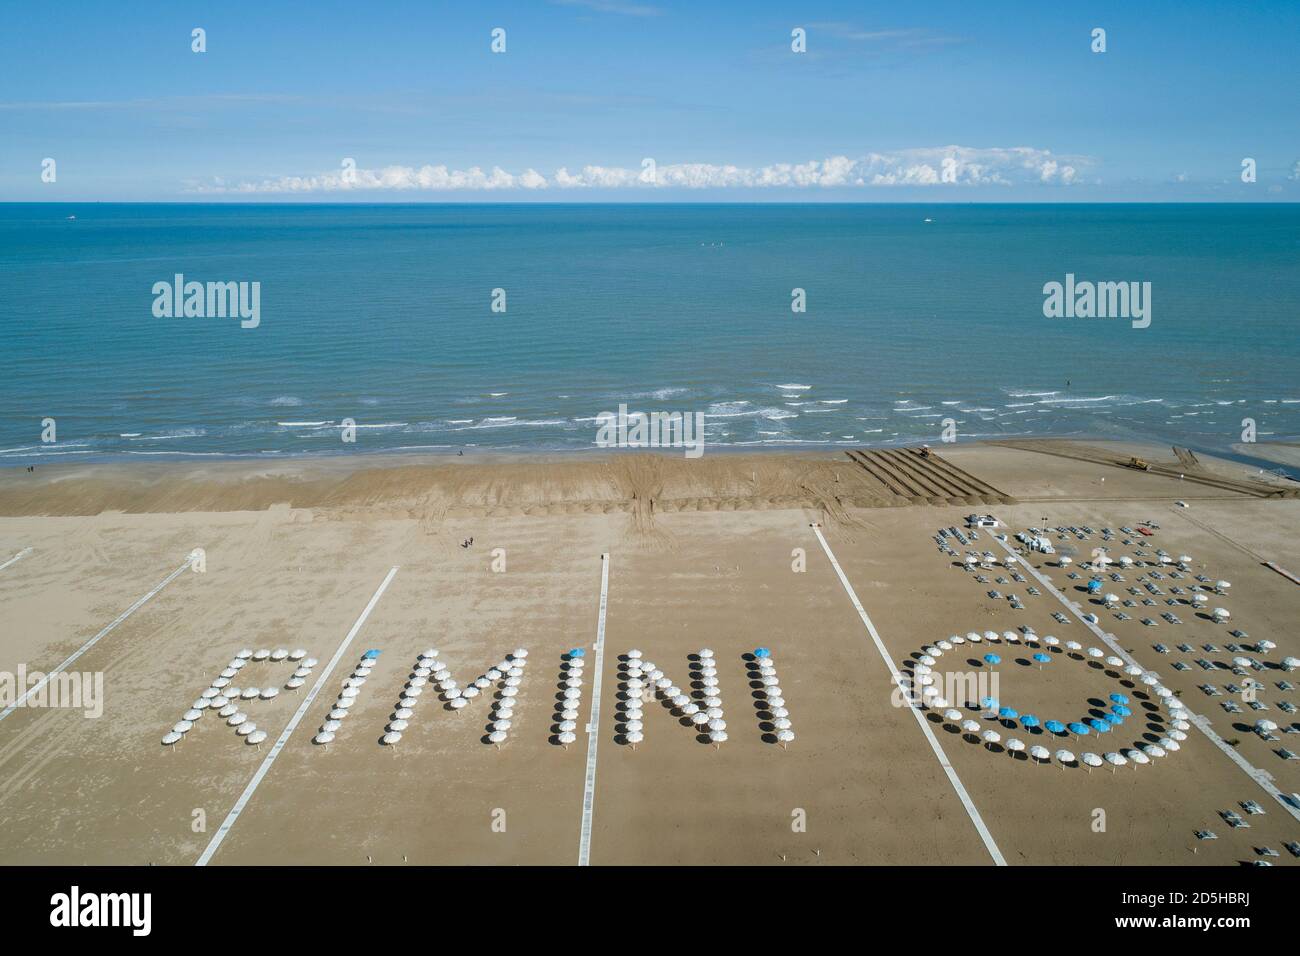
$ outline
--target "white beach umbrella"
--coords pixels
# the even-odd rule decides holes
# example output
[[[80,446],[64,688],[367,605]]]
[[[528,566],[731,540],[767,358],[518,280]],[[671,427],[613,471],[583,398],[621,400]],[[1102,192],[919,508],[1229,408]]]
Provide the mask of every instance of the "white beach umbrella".
[[[1030,748],[1029,753],[1031,757],[1040,762],[1045,762],[1049,760],[1051,756],[1049,751],[1044,747],[1040,745],[1036,745]]]
[[[681,708],[683,713],[687,716],[693,717],[700,709],[698,705],[692,702],[687,704]]]
[[[1103,765],[1104,761],[1099,755],[1089,752],[1081,754],[1080,760],[1089,767],[1099,767]]]
[[[1074,763],[1076,760],[1074,753],[1069,750],[1061,749],[1055,752],[1054,757],[1063,770],[1065,764]]]
[[[164,735],[161,742],[166,746],[172,746],[178,743],[182,740],[184,735],[175,731],[171,731]]]
[[[231,667],[227,667],[220,672],[220,676],[227,679],[233,678],[238,674],[238,669]]]
[[[333,733],[338,731],[341,727],[341,721],[334,719],[327,719],[321,726],[321,731]]]
[[[561,719],[568,721],[576,720],[579,715],[577,709],[566,709],[561,712]],[[500,714],[501,710],[498,710],[498,714]]]
[[[304,649],[298,648],[291,651],[288,656],[292,661],[298,661],[305,657],[307,652]]]
[[[257,730],[247,735],[246,740],[248,744],[257,746],[264,742],[267,738],[267,733],[261,730]]]
[[[1141,744],[1141,750],[1151,757],[1163,757],[1167,755],[1166,750],[1157,744]]]
[[[1088,656],[1095,659],[1104,657],[1104,651],[1095,647],[1089,647],[1086,652]]]
[[[269,649],[262,648],[254,652],[253,656],[253,660],[258,661],[263,661],[269,658],[271,653]]]
[[[184,734],[193,728],[193,722],[187,719],[183,719],[175,724],[172,729],[175,732]]]
[[[408,721],[401,719],[394,719],[386,726],[389,731],[401,732],[406,730],[409,725]]]
[[[238,712],[238,708],[236,704],[232,703],[228,703],[218,708],[218,715],[223,718],[227,718]]]
[[[397,731],[391,731],[384,734],[380,741],[384,744],[391,747],[396,745],[402,738],[401,732]]]
[[[576,739],[576,735],[571,731],[564,731],[559,734],[557,738],[567,751],[568,745],[573,743]]]
[[[335,736],[333,733],[325,732],[318,733],[312,738],[314,743],[322,746],[326,745],[334,740]]]
[[[468,700],[462,697],[457,697],[448,701],[448,706],[455,710],[459,710],[468,705]]]
[[[1109,666],[1117,668],[1122,667],[1124,663],[1121,658],[1114,655],[1106,657],[1105,662]]]
[[[1000,735],[998,732],[991,730],[987,730],[982,733],[982,738],[986,744],[991,745],[999,743],[1001,739]]]
[[[284,685],[286,690],[295,690],[301,688],[305,682],[301,677],[291,677]]]
[[[277,648],[271,652],[270,658],[274,661],[284,661],[289,655],[289,650],[282,648]]]
[[[237,652],[236,657],[245,660],[253,656],[253,650],[245,648]]]
[[[778,741],[784,750],[787,747],[789,742],[792,742],[795,738],[795,733],[791,730],[785,730],[777,732],[776,736]]]
[[[279,692],[279,689],[275,687],[262,688],[260,695],[261,699],[267,700],[271,700],[278,696]]]
[[[499,749],[503,743],[507,740],[508,735],[505,731],[495,730],[488,734],[488,740]]]
[[[962,716],[962,712],[954,708],[945,711],[943,717],[950,721],[957,722],[961,720]]]
[[[630,732],[624,737],[631,746],[633,750],[635,750],[635,746],[643,740],[643,736],[641,732]]]
[[[770,707],[781,707],[785,706],[785,702],[784,698],[778,695],[767,695],[767,702]]]
[[[479,688],[472,686],[468,686],[461,693],[461,697],[467,700],[471,700],[482,694]]]
[[[980,731],[980,724],[976,721],[972,719],[967,719],[962,722],[960,726],[965,733],[976,734]]]
[[[235,727],[239,726],[247,721],[247,716],[240,712],[236,712],[227,719],[228,726]]]
[[[331,709],[327,715],[328,719],[334,721],[341,721],[349,715],[349,711],[346,709],[336,707]]]
[[[1069,651],[1076,652],[1082,649],[1082,645],[1077,641],[1071,640],[1066,642],[1065,646]]]
[[[948,641],[941,641],[936,642],[937,646],[940,650],[948,651],[953,649],[953,645]]]
[[[983,633],[984,640],[995,642],[999,641],[999,635],[996,631],[988,630]]]
[[[714,745],[716,749],[720,748],[720,745],[728,740],[728,736],[725,730],[720,729],[718,730],[711,730],[709,733],[710,742]]]
[[[1008,751],[1013,753],[1025,751],[1026,747],[1026,743],[1018,738],[1011,737],[1007,739],[1005,746]]]
[[[302,666],[309,668],[314,668],[318,663],[318,659],[311,657],[306,657],[302,662]]]
[[[250,722],[246,722],[237,727],[236,730],[237,735],[246,736],[256,731],[256,725]]]
[[[202,715],[203,711],[199,709],[189,709],[183,715],[183,720],[191,722],[198,720]]]

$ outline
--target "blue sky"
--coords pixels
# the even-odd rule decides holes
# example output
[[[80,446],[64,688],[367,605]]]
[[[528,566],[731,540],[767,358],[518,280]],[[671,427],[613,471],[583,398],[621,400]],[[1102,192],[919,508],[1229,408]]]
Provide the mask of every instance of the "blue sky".
[[[524,2],[105,3],[64,0],[56,4],[9,4],[0,41],[0,200],[339,201],[1297,201],[1300,195],[1300,2],[1169,2],[1070,4],[930,0],[920,3],[615,0],[531,0]],[[791,29],[807,31],[807,53],[791,52]],[[190,51],[194,27],[207,30],[207,53]],[[491,30],[506,29],[506,53],[491,53]],[[1258,182],[1241,183],[1241,162],[1257,161]],[[1106,53],[1090,51],[1094,27],[1106,29]],[[57,181],[41,182],[44,158],[57,161]],[[355,159],[356,176],[344,175],[343,159]]]

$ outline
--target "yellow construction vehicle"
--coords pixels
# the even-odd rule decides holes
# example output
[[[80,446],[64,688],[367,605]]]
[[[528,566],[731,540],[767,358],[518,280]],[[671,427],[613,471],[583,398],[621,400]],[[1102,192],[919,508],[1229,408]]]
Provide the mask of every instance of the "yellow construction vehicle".
[[[1142,459],[1137,457],[1131,457],[1128,463],[1128,466],[1139,470],[1149,471],[1151,467],[1149,463]]]

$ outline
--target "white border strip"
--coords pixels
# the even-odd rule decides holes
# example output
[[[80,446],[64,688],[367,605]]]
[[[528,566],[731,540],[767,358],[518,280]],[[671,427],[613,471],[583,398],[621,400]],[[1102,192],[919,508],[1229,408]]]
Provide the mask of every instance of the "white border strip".
[[[29,547],[22,550],[9,560],[0,565],[0,571],[1,571],[16,563],[32,552],[33,548]]]
[[[1179,705],[1188,712],[1191,723],[1195,726],[1248,776],[1267,792],[1296,819],[1300,821],[1300,810],[1290,804],[1280,789],[1273,784],[1271,774],[1250,764],[1239,752],[1225,742],[1212,728],[1208,719],[1193,712],[1180,698]],[[1054,586],[1050,579],[1015,552],[1006,542],[994,537],[1007,553],[1016,557],[1020,566],[1024,567],[1045,587],[1077,618],[1118,656],[1129,664],[1149,670],[1123,649],[1112,635],[1085,619],[1082,611]]]
[[[602,566],[601,589],[595,650],[594,675],[591,702],[591,716],[586,729],[588,736],[588,745],[578,863],[579,867],[589,865],[592,823],[593,817],[600,712],[601,690],[609,576],[609,553],[604,553],[601,558]]]
[[[158,593],[192,565],[193,559],[192,554],[176,569],[150,591],[131,605],[116,618],[59,665],[47,673],[43,679],[0,713],[1,721],[14,711],[25,704],[26,700],[49,683],[54,676],[62,672]]]
[[[396,565],[390,570],[328,663],[315,684],[306,696],[235,804],[212,838],[206,849],[196,862],[195,866],[206,866],[217,851],[301,720],[375,607],[399,569]]]
[[[935,755],[971,819],[994,863],[999,866],[1007,866],[1006,861],[983,821],[969,794],[953,768],[928,722],[916,706],[908,706],[927,739]],[[862,605],[824,537],[818,524],[813,523],[812,527],[822,547],[871,637],[881,658],[889,669],[896,685],[905,690],[904,699],[910,700],[903,678],[892,660],[875,627]]]

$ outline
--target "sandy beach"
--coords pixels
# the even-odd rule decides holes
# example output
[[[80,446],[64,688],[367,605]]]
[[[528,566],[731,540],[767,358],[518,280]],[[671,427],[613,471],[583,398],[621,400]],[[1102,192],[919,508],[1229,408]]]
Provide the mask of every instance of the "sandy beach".
[[[1222,459],[1181,462],[1168,447],[1048,442],[939,447],[938,464],[834,452],[707,455],[698,461],[652,454],[298,459],[270,466],[241,463],[58,466],[0,471],[0,672],[47,671],[99,636],[68,670],[103,674],[102,717],[68,707],[19,707],[0,719],[0,862],[36,864],[245,864],[576,864],[584,848],[592,864],[1054,864],[1297,865],[1300,813],[1275,797],[1300,791],[1298,699],[1281,661],[1299,654],[1300,587],[1273,567],[1300,574],[1300,501],[1295,484]],[[976,701],[948,702],[1001,740],[989,745],[935,708],[902,707],[890,666],[910,675],[935,642],[990,630],[999,640],[950,644],[931,671],[996,676],[999,700],[1023,713],[1075,721],[1125,695],[1133,714],[1103,742],[990,720]],[[462,688],[516,650],[528,651],[506,740],[496,747],[487,738],[493,686],[457,712],[428,684],[395,746],[380,743],[421,651],[432,648]],[[282,688],[274,699],[240,702],[268,739],[255,747],[210,709],[172,746],[159,742],[241,649],[303,649],[318,662],[299,689],[284,688],[294,664],[252,659],[233,684]],[[713,746],[670,701],[647,699],[637,746],[628,743],[629,651],[702,700],[699,651],[711,649],[728,740]],[[1037,761],[1004,749],[1009,737],[1056,750],[1112,752],[1169,739],[1174,722],[1152,686],[1104,660],[1121,650],[1195,716],[1176,751],[1117,768]],[[1050,534],[1056,554],[1022,553],[1022,581],[988,531],[948,555],[935,544],[940,529],[963,528],[971,511],[994,514],[1012,549],[1028,527],[1091,527],[1093,535]],[[1079,567],[1100,547],[1140,562],[1104,587],[1134,604],[1105,608]],[[371,648],[381,653],[328,747],[311,743],[357,662]],[[585,650],[576,741],[561,746],[556,721],[570,649]],[[751,652],[770,648],[795,739],[781,747]],[[992,551],[998,563],[968,571],[964,551]],[[1258,680],[1258,711],[1228,687]],[[1183,572],[1158,564],[1157,550],[1192,558]],[[1091,633],[1082,615],[1094,614],[1119,651]],[[1148,473],[1116,465],[1134,454],[1156,466]]]

